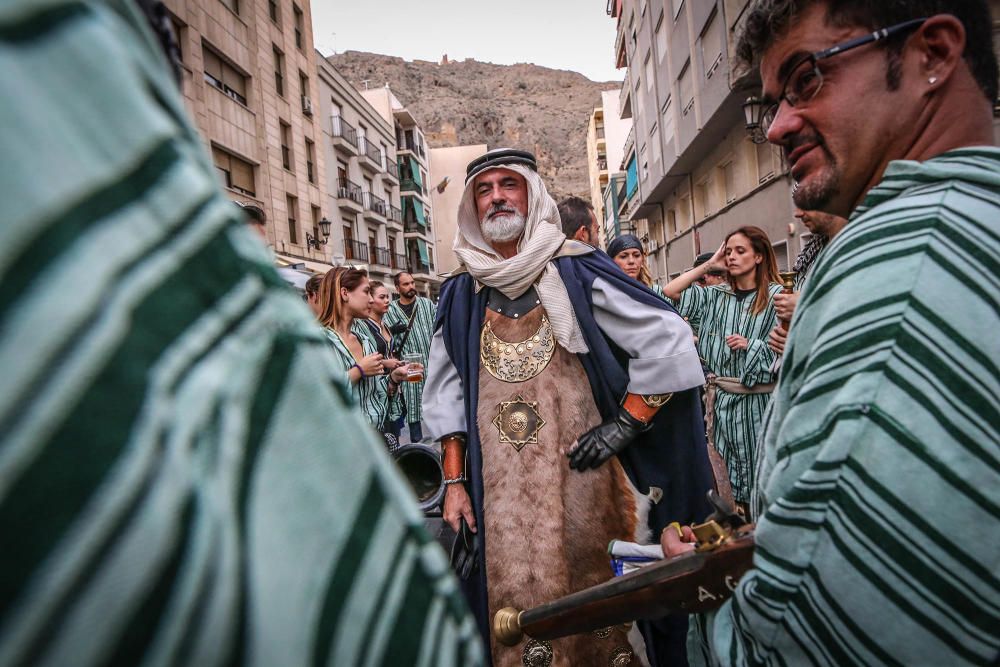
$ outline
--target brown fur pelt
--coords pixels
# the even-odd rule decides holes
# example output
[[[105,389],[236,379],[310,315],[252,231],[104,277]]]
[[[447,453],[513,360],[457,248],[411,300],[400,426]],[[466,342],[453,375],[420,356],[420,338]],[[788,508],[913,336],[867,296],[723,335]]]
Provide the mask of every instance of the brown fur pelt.
[[[566,453],[577,437],[601,422],[585,371],[576,356],[557,346],[549,365],[539,375],[524,382],[506,383],[482,370],[479,380],[478,426],[482,449],[484,497],[484,537],[490,616],[502,607],[529,608],[606,581],[612,576],[606,549],[610,539],[640,540],[645,537],[644,498],[636,494],[616,457],[597,469],[580,473],[569,468]],[[581,635],[553,641],[554,665],[607,665],[614,649],[630,646],[625,632],[617,627],[609,636]],[[497,427],[492,423],[501,402],[512,400],[519,394],[525,401],[538,403],[537,410],[546,423],[538,433],[538,443],[526,444],[521,450],[500,441]],[[487,312],[495,334],[506,342],[520,342],[535,334],[541,321],[541,307],[516,320]],[[491,641],[495,667],[520,666],[524,642],[510,649]]]

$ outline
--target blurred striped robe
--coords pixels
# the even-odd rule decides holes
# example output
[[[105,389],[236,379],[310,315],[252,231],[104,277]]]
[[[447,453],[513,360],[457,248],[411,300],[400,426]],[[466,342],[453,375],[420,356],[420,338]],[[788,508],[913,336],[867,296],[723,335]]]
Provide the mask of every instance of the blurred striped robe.
[[[720,664],[941,665],[995,665],[1000,655],[1000,340],[1000,149],[982,147],[951,151],[926,162],[895,161],[820,258],[798,304],[763,444],[759,499],[765,511],[757,523],[755,569],[742,579],[734,598],[715,614],[708,635]]]
[[[419,354],[426,366],[436,313],[435,305],[427,298],[418,296],[416,299],[412,330],[406,340],[401,354]],[[401,387],[406,407],[406,422],[411,423],[420,422],[422,416],[421,397],[425,381],[405,382]],[[384,317],[384,323],[388,327],[401,323],[406,325],[409,319],[397,300],[391,303]],[[399,334],[400,339],[407,334]]]
[[[132,1],[8,0],[0,5],[0,152],[9,164],[0,173],[0,652],[1,665],[229,665],[482,664],[481,646],[442,551],[428,537],[404,482],[332,377],[336,364],[313,317],[274,271],[272,257],[223,196],[203,142],[190,125],[175,84],[149,28]]]

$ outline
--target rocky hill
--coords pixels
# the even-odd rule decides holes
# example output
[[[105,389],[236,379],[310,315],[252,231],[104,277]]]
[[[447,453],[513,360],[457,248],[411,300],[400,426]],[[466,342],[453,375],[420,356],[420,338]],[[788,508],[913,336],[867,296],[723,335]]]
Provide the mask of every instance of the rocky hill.
[[[588,170],[586,162],[586,136],[590,113],[600,102],[600,91],[621,87],[617,82],[594,82],[578,73],[526,64],[498,65],[470,60],[435,63],[424,61],[405,61],[401,58],[348,50],[329,59],[355,87],[379,87],[388,83],[397,97],[417,118],[431,147],[484,143],[491,148],[507,146],[532,150],[539,160],[539,170],[556,200],[571,193],[589,199]]]

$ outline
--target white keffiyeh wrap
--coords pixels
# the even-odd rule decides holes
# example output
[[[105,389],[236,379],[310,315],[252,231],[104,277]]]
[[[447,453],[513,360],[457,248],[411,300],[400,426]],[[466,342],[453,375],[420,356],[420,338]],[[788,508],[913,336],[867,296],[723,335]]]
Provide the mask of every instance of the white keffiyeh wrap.
[[[553,329],[556,341],[571,353],[587,353],[588,349],[564,284],[553,261],[566,238],[562,231],[557,206],[536,172],[519,164],[500,165],[495,168],[504,168],[522,175],[526,179],[528,190],[528,206],[525,230],[518,244],[518,254],[505,260],[482,236],[473,187],[474,179],[467,184],[458,210],[458,226],[454,247],[455,254],[474,278],[481,283],[498,290],[511,299],[519,297],[537,281],[537,292]]]

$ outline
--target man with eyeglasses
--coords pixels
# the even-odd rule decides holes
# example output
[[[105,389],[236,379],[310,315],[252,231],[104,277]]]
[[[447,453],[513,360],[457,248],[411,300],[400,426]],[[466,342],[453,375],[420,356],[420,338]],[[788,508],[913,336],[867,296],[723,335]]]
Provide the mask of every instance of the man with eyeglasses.
[[[704,643],[690,642],[691,656],[725,664],[996,665],[1000,656],[1000,443],[998,299],[1000,262],[1000,152],[993,144],[992,109],[997,97],[997,61],[991,47],[991,17],[986,1],[913,0],[906,2],[767,0],[750,6],[737,54],[760,69],[764,99],[773,103],[763,120],[768,141],[782,147],[795,185],[794,200],[798,209],[823,211],[850,219],[823,252],[799,298],[761,447],[754,562],[727,603],[696,623]],[[690,531],[665,531],[662,544],[670,556],[690,548]]]

